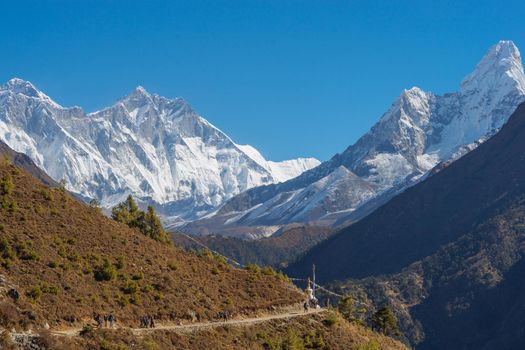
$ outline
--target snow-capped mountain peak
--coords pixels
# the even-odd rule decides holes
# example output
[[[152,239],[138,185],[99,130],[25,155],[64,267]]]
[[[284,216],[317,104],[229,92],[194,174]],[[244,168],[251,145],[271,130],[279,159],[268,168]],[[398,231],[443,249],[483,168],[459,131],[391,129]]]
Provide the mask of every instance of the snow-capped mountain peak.
[[[519,50],[512,41],[501,41],[489,49],[487,53],[476,67],[475,70],[464,79],[461,84],[461,92],[465,94],[475,91],[500,88],[508,89],[509,88],[516,88],[525,94],[525,82],[521,57]]]
[[[196,113],[186,101],[180,98],[170,99],[148,92],[140,86],[111,106],[86,115],[80,108],[62,108],[28,82],[14,78],[0,88],[0,139],[14,149],[27,154],[55,180],[65,179],[69,189],[87,198],[96,198],[106,207],[111,207],[131,193],[141,201],[156,204],[163,214],[184,219],[197,217],[215,208],[228,198],[252,187],[287,180],[316,165],[318,161],[305,161],[301,159],[284,162],[269,162],[263,158],[256,160],[236,145],[227,135]],[[2,97],[5,91],[7,98]]]
[[[283,182],[293,177],[297,173],[298,169],[301,173],[315,167],[320,164],[320,161],[314,158],[300,158],[278,162],[271,161],[267,161],[258,150],[250,145],[239,145],[235,145],[240,149],[258,164],[269,171],[274,177],[277,182]]]
[[[147,92],[145,88],[140,85],[139,85],[133,90],[132,94],[139,95],[141,95],[150,96],[149,92]]]
[[[3,89],[11,91],[15,93],[19,93],[25,95],[29,97],[41,97],[42,93],[31,83],[22,79],[18,78],[13,78],[8,81],[2,86]]]
[[[413,88],[404,91],[394,103],[392,107],[384,116],[388,118],[393,118],[399,121],[420,126],[428,121],[429,98],[433,95],[428,93],[417,87],[412,87]]]
[[[9,92],[16,94],[20,94],[30,98],[39,99],[47,102],[55,107],[60,108],[61,106],[59,105],[41,91],[34,86],[31,82],[15,77],[6,82],[4,85],[0,86],[0,91]]]
[[[216,231],[222,215],[229,218],[229,212],[235,211],[242,219],[242,225],[272,225],[276,222],[285,223],[320,220],[326,223],[332,209],[332,219],[344,211],[365,215],[375,205],[382,203],[391,196],[420,180],[439,163],[453,161],[478,145],[499,130],[520,103],[525,101],[525,76],[519,51],[512,41],[500,41],[488,50],[474,70],[462,81],[459,91],[440,96],[416,87],[403,91],[373,127],[354,144],[328,161],[294,179],[281,184],[256,188],[234,197],[218,211],[216,217],[209,217],[202,225],[212,222]],[[301,215],[290,216],[283,210],[282,199],[285,193],[294,193],[293,197],[286,196],[286,208],[302,208]],[[334,196],[340,198],[336,206],[326,206]],[[340,196],[341,193],[349,193],[350,187],[354,192],[352,196]],[[230,227],[236,223],[230,219],[224,226]],[[346,176],[345,168],[356,176]],[[191,227],[199,227],[200,223],[196,221]],[[250,212],[250,216],[242,216],[242,212]],[[355,215],[351,220],[360,219]],[[299,192],[308,196],[298,196]]]

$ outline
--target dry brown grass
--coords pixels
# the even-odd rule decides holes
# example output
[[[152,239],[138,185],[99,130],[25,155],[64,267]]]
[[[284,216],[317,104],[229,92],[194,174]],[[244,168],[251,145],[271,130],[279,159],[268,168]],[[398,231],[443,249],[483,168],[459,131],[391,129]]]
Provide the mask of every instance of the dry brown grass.
[[[0,240],[4,240],[14,254],[15,258],[1,257],[0,274],[19,291],[21,298],[15,305],[20,315],[32,310],[37,316],[34,322],[41,325],[47,322],[52,326],[79,324],[92,317],[93,312],[107,313],[114,312],[121,324],[136,324],[139,316],[145,314],[153,314],[159,319],[184,319],[190,310],[196,313],[201,320],[216,318],[217,311],[228,310],[235,314],[300,302],[302,298],[301,293],[291,285],[271,276],[235,269],[212,256],[197,256],[186,253],[170,245],[154,241],[129,228],[102,215],[95,209],[81,203],[62,190],[48,188],[24,171],[4,162],[0,167],[0,179],[11,175],[15,186],[10,194],[0,194],[0,199],[5,205],[0,207]],[[103,266],[105,259],[115,268],[115,277],[108,281],[96,281],[95,274],[97,267]],[[6,300],[12,300],[3,295]]]
[[[303,296],[294,286],[274,276],[235,269],[209,253],[199,256],[187,253],[170,245],[151,240],[138,232],[105,217],[95,209],[82,204],[61,189],[49,189],[26,172],[4,162],[0,167],[0,179],[11,176],[15,185],[9,193],[0,193],[0,298],[0,327],[13,328],[38,328],[46,323],[53,327],[82,325],[91,319],[94,312],[115,313],[121,326],[128,325],[137,326],[138,316],[151,313],[160,321],[188,318],[191,310],[203,321],[216,318],[218,311],[228,310],[233,314],[249,314],[257,311],[301,302]],[[81,349],[284,349],[294,342],[312,349],[405,349],[400,343],[339,319],[335,322],[325,322],[326,316],[316,315],[285,320],[275,320],[249,326],[227,326],[183,334],[165,331],[156,331],[140,337],[125,329],[91,331],[80,337],[58,337],[40,329],[39,338],[34,340],[41,348],[74,350]],[[0,347],[7,349],[15,348],[6,333],[0,333]],[[16,288],[21,298],[16,301],[7,295],[9,288]],[[100,276],[99,281],[95,278],[97,269],[109,266]]]

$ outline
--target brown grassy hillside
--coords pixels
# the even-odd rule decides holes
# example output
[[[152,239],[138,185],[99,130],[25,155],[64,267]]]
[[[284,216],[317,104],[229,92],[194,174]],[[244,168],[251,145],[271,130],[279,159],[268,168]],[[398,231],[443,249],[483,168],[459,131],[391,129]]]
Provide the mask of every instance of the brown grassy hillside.
[[[64,190],[48,188],[29,174],[6,161],[0,163],[0,323],[0,327],[32,323],[39,325],[48,323],[52,326],[73,324],[92,317],[93,312],[107,313],[114,312],[121,323],[136,324],[138,317],[146,313],[156,315],[157,319],[180,319],[188,317],[188,312],[195,312],[202,320],[215,318],[218,311],[229,310],[233,313],[248,313],[254,310],[300,302],[303,296],[295,287],[277,277],[235,269],[212,255],[197,256],[186,253],[170,245],[157,242],[100,214],[96,208],[91,208],[77,201]],[[16,302],[6,294],[11,287],[19,292],[20,299]]]
[[[126,326],[137,326],[138,317],[148,313],[154,315],[158,323],[188,319],[194,314],[203,322],[215,319],[219,311],[229,310],[232,314],[251,314],[302,301],[304,295],[280,275],[235,269],[210,253],[189,254],[169,244],[157,242],[126,226],[103,216],[98,210],[80,203],[61,188],[50,189],[26,172],[2,158],[0,162],[0,348],[13,349],[174,349],[406,349],[402,344],[357,325],[348,323],[335,313],[310,315],[240,326],[224,326],[185,333],[159,330],[137,335]],[[86,330],[81,336],[68,337],[53,335],[42,328],[80,327],[92,322],[93,312],[105,314],[111,312],[117,316],[119,329]],[[31,327],[34,332],[23,332]]]

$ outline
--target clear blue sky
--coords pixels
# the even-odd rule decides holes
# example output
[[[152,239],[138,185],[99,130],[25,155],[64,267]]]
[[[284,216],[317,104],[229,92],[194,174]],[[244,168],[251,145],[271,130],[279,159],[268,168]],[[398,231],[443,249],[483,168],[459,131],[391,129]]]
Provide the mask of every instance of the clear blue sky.
[[[343,150],[370,128],[404,88],[416,86],[439,93],[456,90],[462,77],[470,71],[489,47],[501,39],[511,39],[525,52],[525,1],[414,0],[312,1],[262,0],[214,1],[77,1],[76,0],[2,1],[0,16],[0,81],[5,81],[15,76],[29,80],[63,106],[79,105],[89,112],[109,105],[138,85],[167,97],[184,96],[199,113],[228,134],[237,142],[255,145],[268,159],[279,160],[301,156],[314,156],[324,160]]]

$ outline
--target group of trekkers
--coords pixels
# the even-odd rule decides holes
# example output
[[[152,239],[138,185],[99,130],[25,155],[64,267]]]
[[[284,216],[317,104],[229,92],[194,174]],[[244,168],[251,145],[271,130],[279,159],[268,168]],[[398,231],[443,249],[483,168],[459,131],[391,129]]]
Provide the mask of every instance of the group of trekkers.
[[[116,322],[116,318],[113,314],[105,315],[103,316],[97,313],[94,317],[98,328],[106,327],[107,329],[108,325],[108,323],[110,328],[113,328],[113,324]]]
[[[226,311],[220,311],[217,313],[217,317],[219,320],[223,320],[225,321],[231,318],[231,313],[229,311],[225,310]]]
[[[154,318],[152,315],[147,315],[140,317],[140,328],[153,328],[155,327],[155,323]]]
[[[97,313],[93,316],[97,324],[97,328],[101,328],[103,327],[107,328],[109,323],[109,328],[113,328],[113,325],[116,321],[116,317],[112,314],[102,316],[101,314]],[[140,328],[155,328],[155,321],[153,315],[145,315],[140,317],[139,322],[140,320]]]
[[[309,312],[307,311],[311,308],[317,309],[320,308],[319,302],[318,302],[317,298],[313,298],[315,299],[312,299],[305,301],[303,305],[304,311],[305,312]]]

